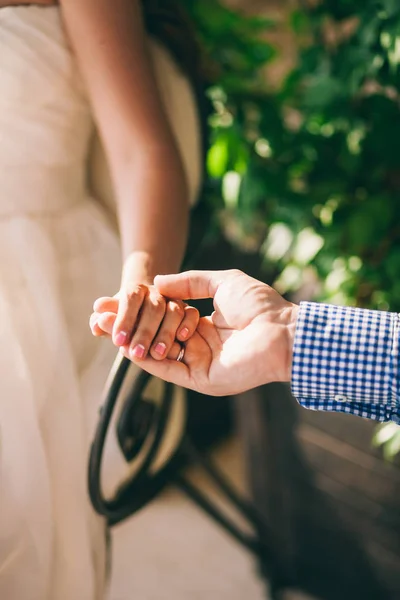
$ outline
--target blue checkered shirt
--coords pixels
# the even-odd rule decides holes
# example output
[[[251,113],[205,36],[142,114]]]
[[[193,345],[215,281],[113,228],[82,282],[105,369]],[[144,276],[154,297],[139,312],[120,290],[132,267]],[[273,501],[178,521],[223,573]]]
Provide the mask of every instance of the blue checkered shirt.
[[[304,407],[315,410],[340,411],[379,421],[393,421],[400,424],[400,365],[399,350],[400,328],[400,314],[394,313],[305,302],[300,305],[295,337],[292,372],[292,393]]]

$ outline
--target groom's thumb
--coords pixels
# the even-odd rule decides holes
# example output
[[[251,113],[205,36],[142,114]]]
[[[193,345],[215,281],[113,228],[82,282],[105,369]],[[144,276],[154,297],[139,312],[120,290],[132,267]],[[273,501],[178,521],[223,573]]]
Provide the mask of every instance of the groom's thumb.
[[[207,271],[193,270],[178,274],[166,275],[160,275],[156,276],[154,283],[160,293],[167,297],[185,300],[207,298],[213,298],[219,285],[225,277],[226,272],[222,271]]]

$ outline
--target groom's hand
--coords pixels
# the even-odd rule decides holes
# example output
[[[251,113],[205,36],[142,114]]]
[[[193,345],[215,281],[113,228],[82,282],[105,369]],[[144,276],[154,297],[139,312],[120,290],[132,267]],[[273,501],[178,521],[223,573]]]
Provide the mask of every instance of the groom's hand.
[[[140,366],[149,372],[166,380],[212,395],[224,395],[237,393],[273,381],[290,381],[292,351],[298,307],[284,299],[271,287],[236,270],[215,272],[191,271],[175,275],[156,276],[154,283],[159,292],[164,296],[187,300],[213,297],[214,309],[213,315],[200,319],[197,331],[185,345],[185,353],[182,363],[167,359],[160,362],[149,358],[140,362]]]

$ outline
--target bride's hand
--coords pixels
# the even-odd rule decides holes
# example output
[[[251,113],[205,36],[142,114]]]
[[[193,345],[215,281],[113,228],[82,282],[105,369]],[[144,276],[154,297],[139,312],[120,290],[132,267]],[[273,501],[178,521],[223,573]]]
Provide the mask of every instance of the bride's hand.
[[[194,334],[186,344],[182,362],[174,360],[154,361],[150,356],[141,362],[141,367],[149,373],[178,385],[211,395],[232,395],[272,381],[290,381],[292,354],[298,307],[283,298],[269,286],[237,270],[216,272],[192,271],[175,275],[156,276],[155,284],[159,291],[167,296],[185,299],[213,298],[214,311],[210,316],[201,318]]]
[[[103,297],[96,300],[90,320],[90,327],[94,336],[111,336],[116,347],[121,347],[125,355],[135,360],[144,360],[148,354],[157,361],[165,358],[176,359],[180,351],[180,342],[185,342],[189,340],[195,331],[199,321],[199,312],[193,307],[187,305],[180,300],[171,300],[166,298],[152,285],[132,284],[128,290],[124,285],[124,293],[119,293],[113,297]]]

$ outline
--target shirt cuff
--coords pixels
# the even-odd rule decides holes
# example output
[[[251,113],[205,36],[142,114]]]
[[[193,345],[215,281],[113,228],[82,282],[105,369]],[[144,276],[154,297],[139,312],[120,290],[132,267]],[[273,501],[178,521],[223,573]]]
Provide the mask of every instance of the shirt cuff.
[[[393,421],[400,424],[399,353],[400,315],[387,312],[306,302],[301,302],[299,310],[294,343],[292,369],[292,393],[304,407],[315,410],[340,411],[380,421]]]

